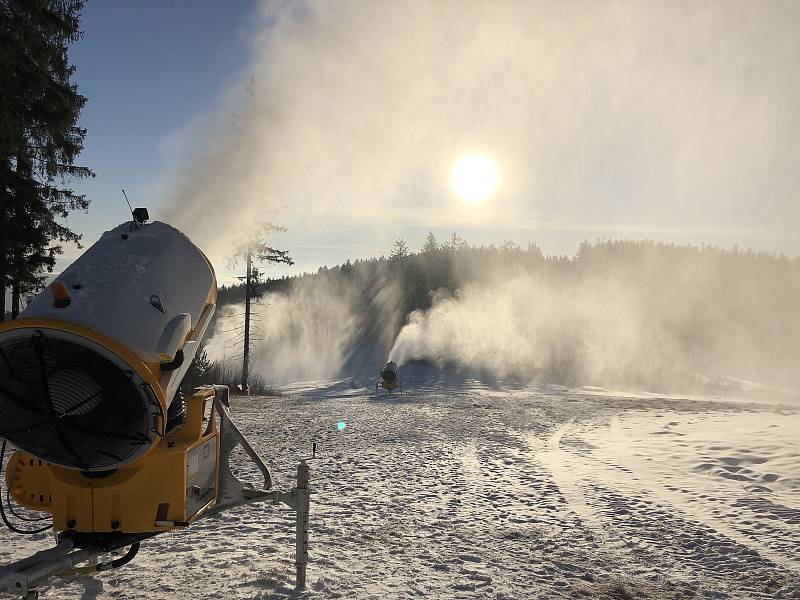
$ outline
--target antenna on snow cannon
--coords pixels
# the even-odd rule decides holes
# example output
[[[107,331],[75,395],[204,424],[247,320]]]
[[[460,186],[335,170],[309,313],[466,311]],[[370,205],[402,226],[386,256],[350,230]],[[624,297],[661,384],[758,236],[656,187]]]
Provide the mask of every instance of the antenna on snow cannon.
[[[150,222],[145,208],[131,209],[133,219],[107,232],[28,305],[17,319],[0,325],[0,436],[15,448],[6,466],[5,482],[10,498],[25,508],[51,515],[57,546],[0,568],[0,592],[35,599],[36,588],[53,577],[69,574],[92,573],[120,567],[133,559],[142,541],[160,533],[190,526],[205,516],[256,501],[288,504],[297,515],[297,585],[304,586],[307,557],[309,489],[307,463],[300,461],[297,486],[286,493],[273,488],[271,472],[231,419],[227,386],[201,386],[185,398],[179,388],[207,330],[215,308],[217,286],[213,268],[202,252],[182,233],[163,222]],[[229,461],[234,448],[240,445],[264,477],[262,490],[243,484],[232,473]],[[99,558],[121,548],[130,548],[123,557],[103,563]],[[15,527],[2,510],[4,522],[21,534],[35,531]]]

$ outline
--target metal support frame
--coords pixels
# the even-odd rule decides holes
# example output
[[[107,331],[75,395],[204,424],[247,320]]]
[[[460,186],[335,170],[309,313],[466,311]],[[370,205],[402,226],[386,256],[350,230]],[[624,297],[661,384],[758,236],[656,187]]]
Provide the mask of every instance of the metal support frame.
[[[137,550],[139,542],[156,534],[149,533],[141,534],[116,535],[103,539],[98,539],[97,543],[84,546],[80,540],[76,540],[62,533],[57,538],[58,542],[56,546],[39,552],[9,565],[0,566],[0,593],[21,596],[27,600],[34,600],[39,597],[36,588],[53,577],[88,573],[87,567],[77,567],[84,562],[98,571],[105,571],[116,566],[112,563],[97,566],[97,559],[101,556],[128,546],[135,546]]]
[[[71,540],[65,538],[55,547],[35,553],[31,556],[7,566],[0,567],[0,593],[22,596],[26,600],[33,600],[39,597],[35,588],[43,582],[61,572],[66,572],[71,570],[81,563],[97,558],[103,551],[91,548],[76,550]]]
[[[253,449],[230,417],[227,399],[227,394],[215,396],[214,405],[220,416],[220,466],[218,501],[208,514],[216,514],[234,507],[269,499],[273,505],[284,504],[296,512],[296,588],[305,589],[308,558],[308,535],[310,504],[309,467],[305,460],[301,460],[296,473],[296,486],[288,491],[272,490],[272,477],[269,469]],[[230,455],[238,444],[245,450],[264,477],[264,490],[256,490],[252,486],[237,479],[230,469]],[[227,393],[227,386],[218,386],[224,388]]]
[[[220,417],[220,457],[217,502],[214,507],[210,510],[210,514],[218,513],[234,507],[265,499],[270,495],[273,482],[270,470],[255,451],[230,417],[228,406],[228,386],[213,386],[215,390],[214,408]],[[230,465],[230,457],[233,451],[237,446],[241,446],[262,474],[264,480],[262,490],[255,490],[252,485],[245,484],[238,480],[231,470]]]
[[[308,560],[308,534],[310,503],[309,468],[305,460],[301,460],[297,468],[297,480],[296,487],[289,492],[273,491],[271,495],[273,505],[284,503],[295,511],[296,517],[296,548],[295,552],[296,576],[296,589],[303,589],[306,585],[306,572]]]

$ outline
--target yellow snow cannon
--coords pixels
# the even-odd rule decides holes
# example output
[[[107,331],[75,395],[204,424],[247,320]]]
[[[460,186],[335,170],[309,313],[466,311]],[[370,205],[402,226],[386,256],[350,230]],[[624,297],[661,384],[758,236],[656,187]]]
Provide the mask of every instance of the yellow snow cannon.
[[[389,396],[395,389],[399,388],[402,396],[403,387],[398,375],[398,365],[393,361],[389,361],[379,373],[376,383],[376,394],[379,387],[385,389]]]
[[[187,526],[205,515],[264,498],[295,507],[307,533],[308,493],[273,491],[270,471],[229,418],[227,386],[198,387],[185,399],[180,390],[181,382],[195,355],[215,309],[216,281],[212,266],[201,251],[181,232],[162,222],[149,223],[146,209],[135,209],[132,220],[106,233],[32,301],[19,318],[0,326],[0,465],[8,442],[16,448],[6,465],[5,482],[11,498],[26,509],[50,514],[59,546],[0,569],[0,590],[35,598],[35,587],[53,575],[86,571],[77,565],[90,561],[90,572],[123,565],[135,555],[141,540],[165,531]],[[261,491],[241,483],[232,474],[227,461],[236,445],[241,445],[264,477]],[[97,556],[129,546],[126,556],[107,563],[96,563]],[[14,523],[5,510],[0,510],[3,522],[19,534],[32,532]],[[297,485],[307,492],[308,467],[301,461]],[[298,545],[298,578],[301,562],[305,579],[305,546]]]
[[[176,415],[179,386],[213,314],[216,300],[216,281],[212,267],[200,250],[185,236],[167,224],[132,221],[108,232],[60,275],[45,291],[34,298],[18,319],[0,325],[0,434],[16,447],[56,466],[93,476],[130,465],[152,452],[167,430],[169,415]]]

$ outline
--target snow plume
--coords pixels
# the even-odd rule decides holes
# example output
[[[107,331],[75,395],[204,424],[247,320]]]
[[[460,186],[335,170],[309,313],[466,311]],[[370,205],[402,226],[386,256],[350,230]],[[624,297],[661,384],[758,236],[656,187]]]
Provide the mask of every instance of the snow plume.
[[[440,294],[428,311],[413,311],[389,355],[401,365],[415,359],[427,360],[441,366],[451,365],[504,378],[542,379],[566,383],[608,383],[651,375],[651,369],[659,369],[677,354],[664,333],[656,330],[642,336],[643,327],[647,321],[626,290],[593,288],[587,285],[578,290],[561,287],[541,276],[526,274],[512,277],[496,285],[470,284],[454,295]]]
[[[295,280],[287,291],[267,293],[253,308],[253,350],[251,354],[251,371],[260,375],[267,381],[275,384],[336,378],[343,375],[354,376],[372,372],[382,364],[402,322],[402,314],[399,308],[400,290],[393,282],[367,269],[357,269],[348,277],[313,276]],[[226,307],[205,347],[211,360],[241,364],[242,344],[243,305]]]
[[[746,268],[730,268],[729,254],[717,253],[721,260],[713,260],[695,249],[671,269],[651,254],[634,265],[608,257],[622,269],[601,264],[571,263],[565,273],[543,268],[533,272],[498,272],[462,287],[454,295],[439,293],[429,309],[411,312],[389,355],[400,364],[418,360],[514,380],[555,382],[570,385],[634,385],[661,391],[687,391],[704,381],[713,383],[729,377],[765,383],[769,386],[800,391],[800,377],[795,366],[800,362],[800,318],[792,307],[800,301],[800,263],[775,258],[755,275]]]
[[[252,62],[231,80],[230,89],[212,116],[200,117],[163,141],[172,176],[162,184],[169,200],[165,217],[200,243],[218,267],[248,224],[279,209],[290,236],[311,224],[349,227],[400,224],[555,226],[651,231],[647,227],[679,231],[792,231],[800,216],[796,194],[799,165],[796,149],[800,99],[796,61],[800,46],[796,30],[799,6],[796,2],[580,2],[456,0],[414,1],[265,1],[253,19]],[[447,184],[451,165],[460,154],[477,150],[490,154],[501,167],[502,187],[490,204],[468,209],[452,197]]]

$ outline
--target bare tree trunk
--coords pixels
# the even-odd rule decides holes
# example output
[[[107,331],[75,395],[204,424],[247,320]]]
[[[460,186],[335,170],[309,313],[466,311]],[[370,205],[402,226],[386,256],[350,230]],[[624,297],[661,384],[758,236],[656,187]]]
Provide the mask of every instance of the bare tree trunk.
[[[251,302],[252,248],[248,247],[247,252],[247,265],[245,295],[245,312],[244,335],[243,368],[242,366],[242,392],[245,394],[248,388],[249,368],[249,338]]]
[[[20,309],[20,290],[18,285],[15,281],[12,285],[11,313],[11,318],[14,319],[19,315]]]
[[[7,235],[8,234],[5,215],[5,209],[0,210],[0,322],[5,321],[6,305],[6,280],[8,271],[6,243]]]
[[[16,275],[12,283],[11,314],[11,319],[15,319],[18,315],[20,311],[20,302],[21,292],[18,279],[20,270],[22,267],[21,262],[21,253],[18,244],[13,253],[13,259],[12,263],[13,267],[13,271]]]
[[[6,289],[4,284],[5,280],[5,276],[4,261],[0,258],[0,322],[5,322],[6,302]]]

